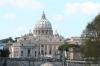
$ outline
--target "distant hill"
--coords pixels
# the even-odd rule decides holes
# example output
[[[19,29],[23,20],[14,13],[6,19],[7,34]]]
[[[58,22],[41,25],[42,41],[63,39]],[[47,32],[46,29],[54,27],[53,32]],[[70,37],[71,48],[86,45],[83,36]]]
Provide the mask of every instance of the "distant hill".
[[[8,43],[10,41],[11,42],[15,42],[14,38],[13,40],[12,37],[8,37],[10,38],[1,39],[0,42],[4,43]]]
[[[4,43],[0,42],[0,51],[2,49],[3,51],[3,49],[6,45]]]

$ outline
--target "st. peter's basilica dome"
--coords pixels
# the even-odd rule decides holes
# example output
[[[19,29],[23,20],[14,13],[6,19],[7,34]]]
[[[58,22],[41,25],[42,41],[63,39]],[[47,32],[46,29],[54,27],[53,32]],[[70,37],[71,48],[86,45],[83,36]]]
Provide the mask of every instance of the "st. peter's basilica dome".
[[[44,12],[43,11],[42,17],[35,26],[34,30],[34,34],[37,35],[53,35],[53,32],[51,23],[47,20]]]

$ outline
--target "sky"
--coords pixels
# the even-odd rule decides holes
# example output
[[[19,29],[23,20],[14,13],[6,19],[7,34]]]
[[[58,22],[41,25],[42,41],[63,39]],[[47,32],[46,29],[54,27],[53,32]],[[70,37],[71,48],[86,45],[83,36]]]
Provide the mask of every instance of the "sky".
[[[53,30],[58,32],[58,33],[66,38],[73,37],[79,37],[82,33],[86,26],[89,22],[93,21],[94,18],[99,14],[100,10],[100,0],[0,0],[0,39],[8,38],[9,37],[14,37],[12,38],[23,36],[21,35],[27,34],[31,29],[31,31],[33,30],[35,25],[41,17],[41,16],[43,12],[44,11],[48,20],[51,22]]]

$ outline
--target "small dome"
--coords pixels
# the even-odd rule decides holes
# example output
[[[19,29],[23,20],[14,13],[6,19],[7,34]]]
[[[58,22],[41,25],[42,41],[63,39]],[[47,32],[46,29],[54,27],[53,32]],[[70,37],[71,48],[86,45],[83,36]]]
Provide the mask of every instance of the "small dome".
[[[36,30],[43,29],[52,29],[51,23],[47,20],[45,15],[43,11],[43,13],[42,18],[39,20],[35,27]]]

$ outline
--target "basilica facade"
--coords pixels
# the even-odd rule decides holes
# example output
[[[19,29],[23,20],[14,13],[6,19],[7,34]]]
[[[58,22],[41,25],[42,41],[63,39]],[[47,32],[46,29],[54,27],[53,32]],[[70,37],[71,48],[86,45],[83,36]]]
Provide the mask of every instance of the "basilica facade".
[[[46,57],[56,57],[58,53],[59,53],[58,48],[60,45],[64,44],[64,40],[65,40],[62,36],[57,33],[55,35],[53,32],[52,26],[48,19],[46,17],[45,13],[43,12],[41,19],[38,21],[34,28],[32,32],[30,32],[27,34],[23,36],[18,38],[17,41],[18,42],[13,43],[11,47],[10,48],[10,53],[11,51],[10,57],[13,58],[25,58],[23,57],[27,58],[31,58]]]

